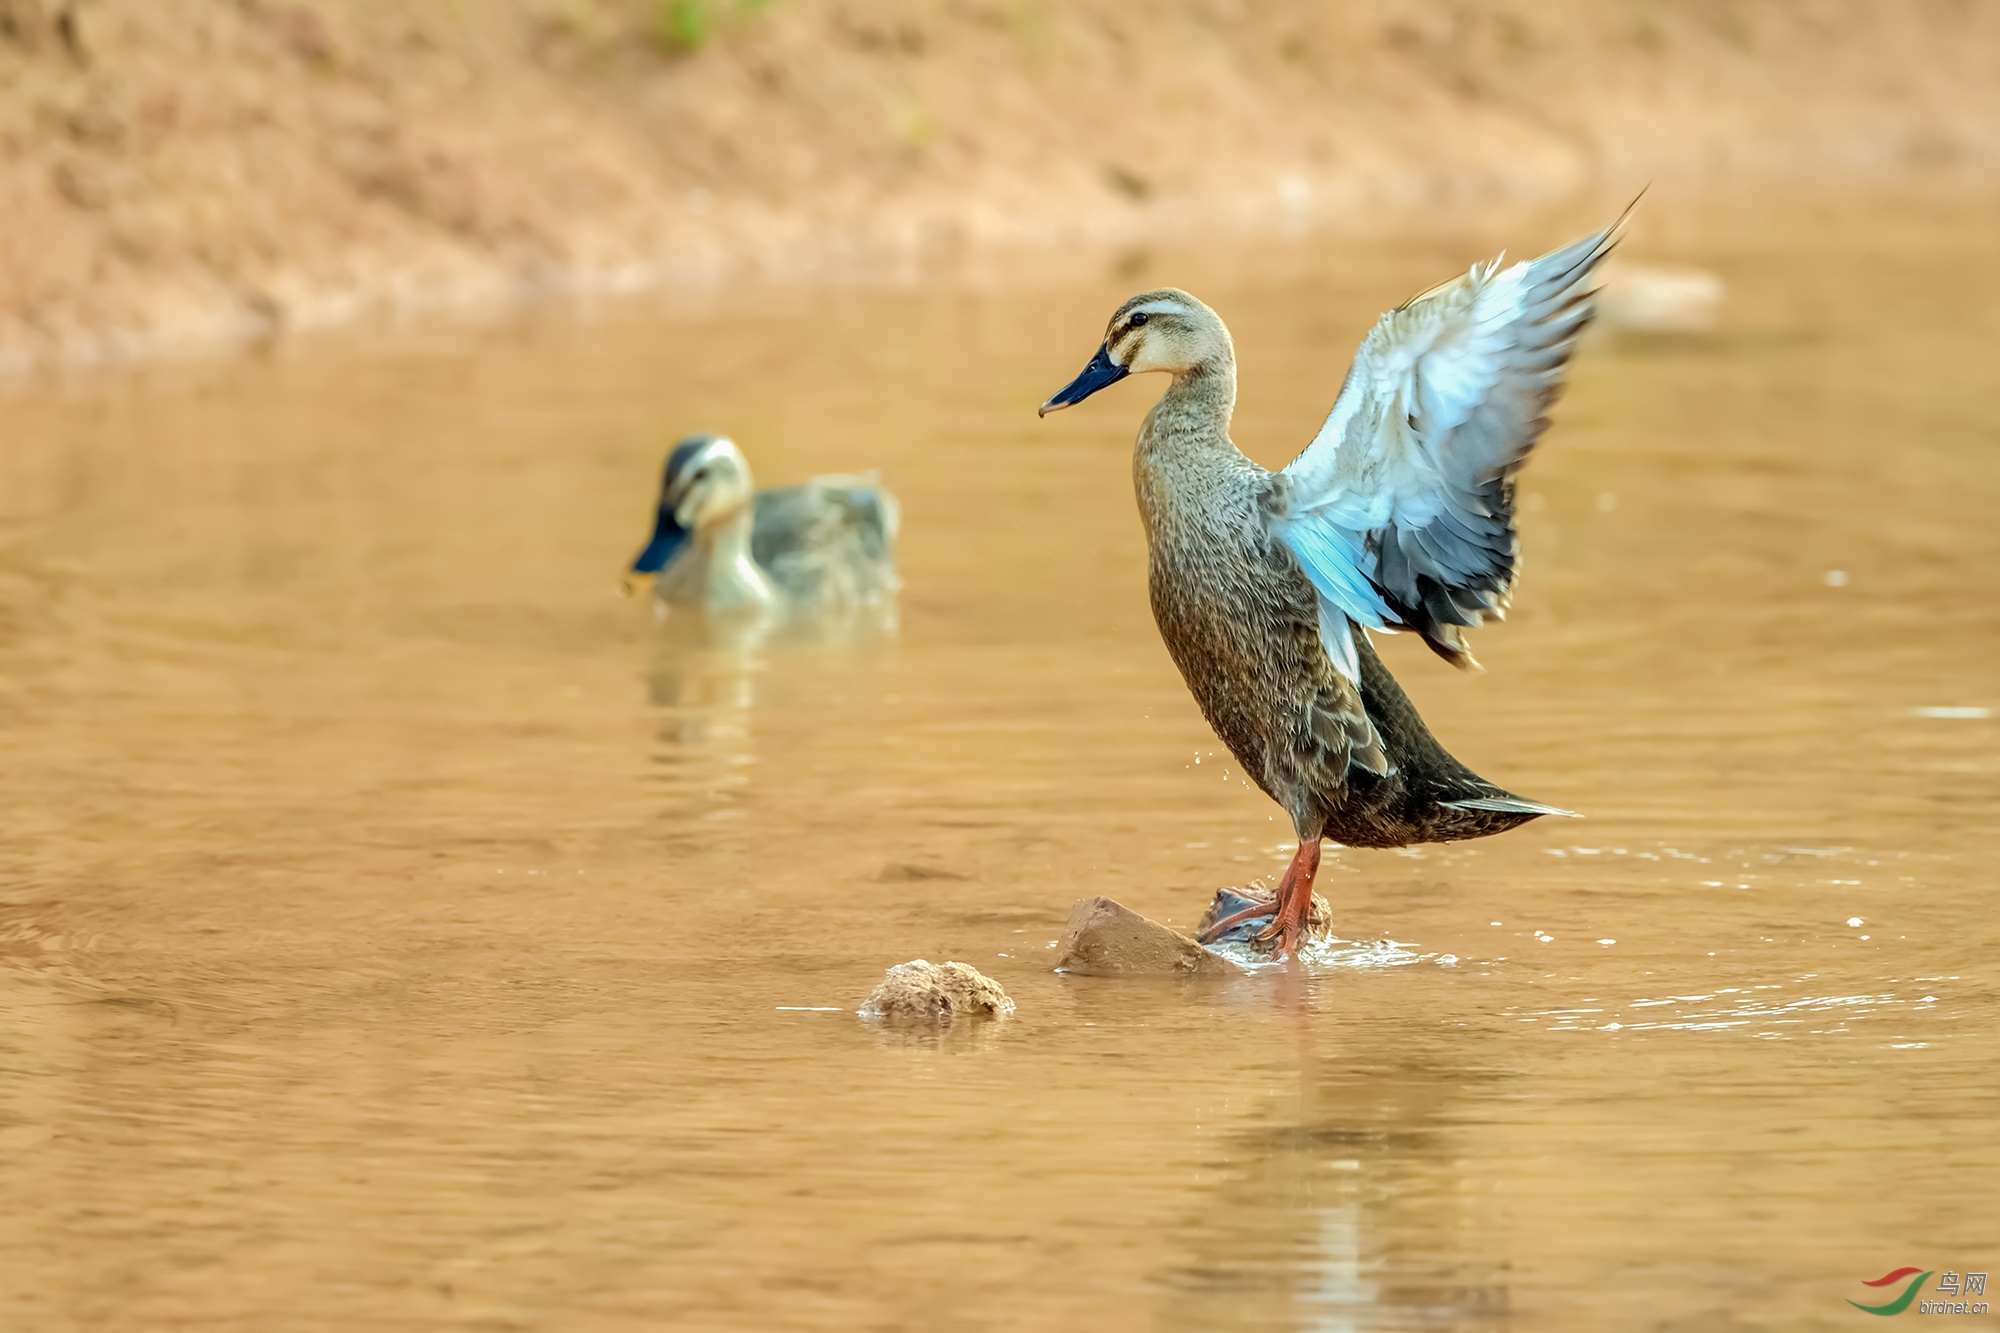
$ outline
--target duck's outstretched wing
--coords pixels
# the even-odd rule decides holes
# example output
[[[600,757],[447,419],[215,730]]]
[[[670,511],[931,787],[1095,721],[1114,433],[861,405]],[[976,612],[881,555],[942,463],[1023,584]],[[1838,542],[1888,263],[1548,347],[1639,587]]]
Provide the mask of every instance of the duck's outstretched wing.
[[[1518,565],[1513,477],[1544,428],[1577,338],[1594,313],[1590,278],[1616,243],[1623,217],[1614,226],[1542,257],[1501,269],[1498,258],[1387,313],[1362,342],[1335,406],[1313,442],[1282,472],[1288,488],[1277,530],[1321,595],[1322,637],[1338,669],[1355,679],[1352,627],[1418,630],[1433,649],[1459,667],[1476,667],[1459,631],[1505,615]]]

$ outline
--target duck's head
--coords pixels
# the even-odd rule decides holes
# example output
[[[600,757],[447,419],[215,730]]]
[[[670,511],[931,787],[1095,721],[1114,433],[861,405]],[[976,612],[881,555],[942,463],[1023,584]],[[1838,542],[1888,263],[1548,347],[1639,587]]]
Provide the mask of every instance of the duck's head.
[[[1233,361],[1233,345],[1224,323],[1210,308],[1183,290],[1168,288],[1143,293],[1127,300],[1111,318],[1103,343],[1084,371],[1040,407],[1039,416],[1071,406],[1129,375],[1157,371],[1178,377],[1206,366]]]
[[[749,467],[738,446],[725,436],[703,434],[688,437],[677,444],[666,461],[658,505],[655,529],[649,543],[631,564],[631,575],[657,574],[667,566],[687,541],[736,517],[752,502],[753,488]]]

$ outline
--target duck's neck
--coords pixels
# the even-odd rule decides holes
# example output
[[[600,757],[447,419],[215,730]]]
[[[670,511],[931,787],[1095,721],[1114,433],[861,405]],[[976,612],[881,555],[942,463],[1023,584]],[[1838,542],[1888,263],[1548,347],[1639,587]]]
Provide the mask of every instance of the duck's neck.
[[[1216,449],[1235,453],[1229,434],[1236,394],[1236,374],[1232,356],[1224,352],[1174,377],[1168,389],[1149,414],[1147,433],[1159,447],[1176,452]]]
[[[698,603],[720,609],[748,606],[768,606],[775,602],[778,594],[767,575],[755,564],[752,554],[753,514],[748,504],[732,517],[696,531],[684,556],[669,567],[668,600]]]
[[[1260,471],[1232,442],[1229,434],[1235,396],[1233,357],[1214,358],[1178,375],[1148,415],[1139,433],[1134,454],[1134,483],[1139,506],[1156,558],[1163,545],[1175,546],[1190,534],[1208,532],[1218,524],[1234,526],[1240,517],[1233,502],[1241,498],[1244,475]]]

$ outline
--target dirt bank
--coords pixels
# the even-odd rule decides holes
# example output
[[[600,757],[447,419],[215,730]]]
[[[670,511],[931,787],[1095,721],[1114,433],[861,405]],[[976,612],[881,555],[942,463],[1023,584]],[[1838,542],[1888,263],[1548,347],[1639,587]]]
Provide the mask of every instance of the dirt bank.
[[[1882,172],[1955,163],[1977,173],[2000,163],[2000,7],[1940,0],[1891,6],[1860,0],[1546,0],[1508,5],[1426,0],[1162,0],[1154,5],[1020,0],[467,0],[449,7],[338,0],[312,5],[260,0],[0,0],[0,366],[103,360],[254,340],[371,315],[763,275],[883,272],[1021,245],[1115,246],[1135,237],[1330,224],[1365,230],[1397,225],[1417,211],[1686,178]]]

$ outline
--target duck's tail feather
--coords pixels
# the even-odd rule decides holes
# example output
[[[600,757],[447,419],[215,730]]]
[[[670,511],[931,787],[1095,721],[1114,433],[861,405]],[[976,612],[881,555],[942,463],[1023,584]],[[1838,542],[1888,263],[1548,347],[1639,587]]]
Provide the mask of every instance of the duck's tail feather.
[[[1446,808],[1531,816],[1583,817],[1574,812],[1507,794],[1501,794],[1439,802]]]

